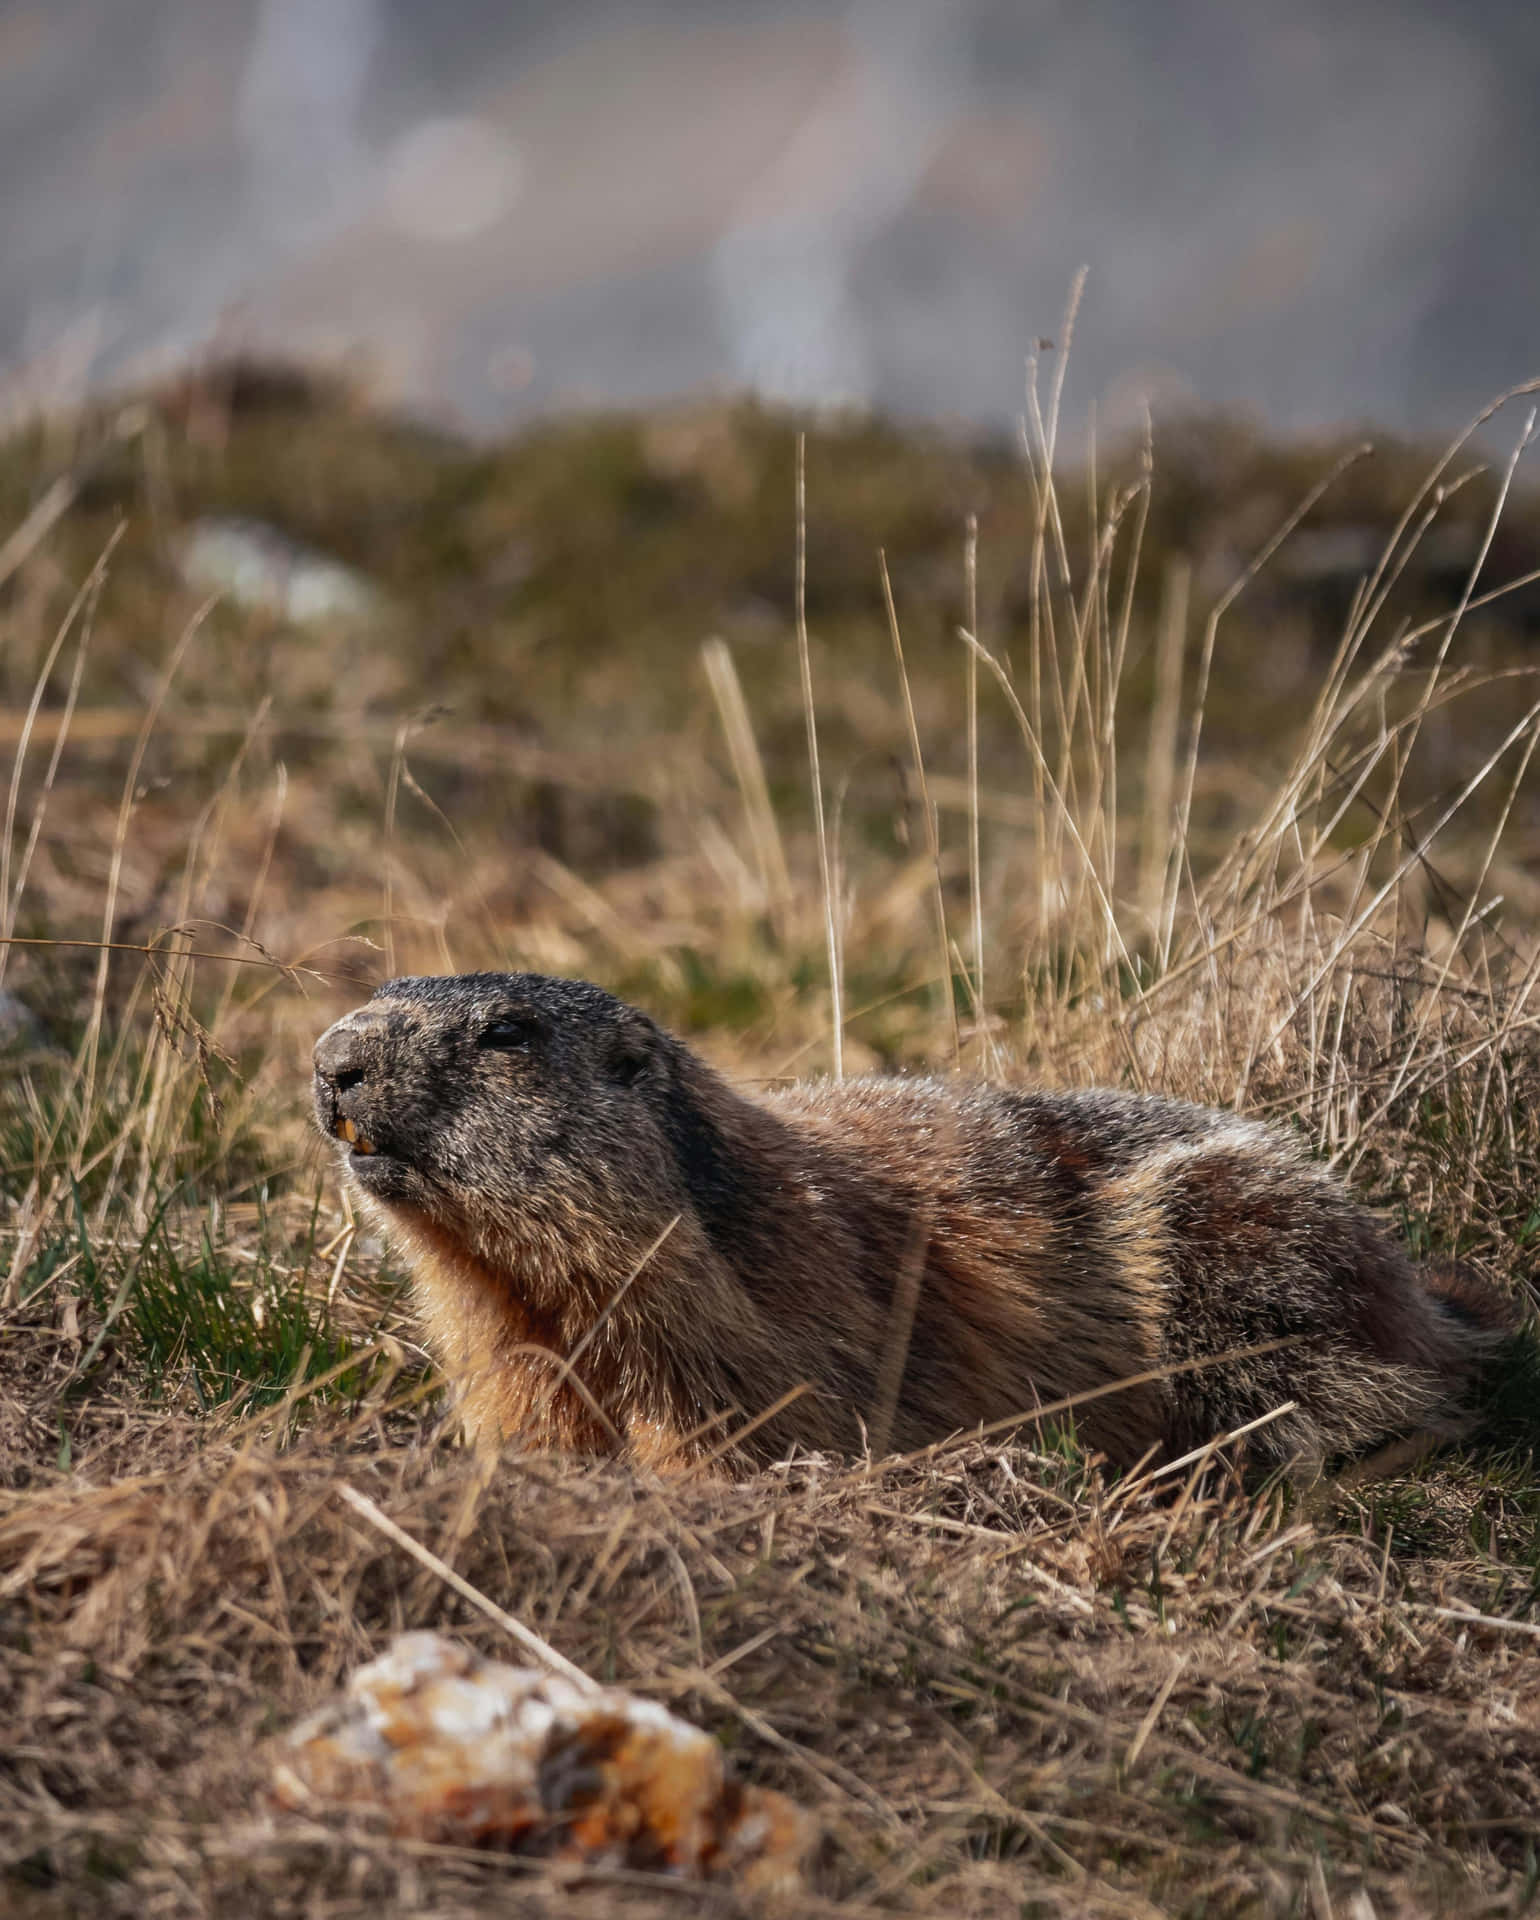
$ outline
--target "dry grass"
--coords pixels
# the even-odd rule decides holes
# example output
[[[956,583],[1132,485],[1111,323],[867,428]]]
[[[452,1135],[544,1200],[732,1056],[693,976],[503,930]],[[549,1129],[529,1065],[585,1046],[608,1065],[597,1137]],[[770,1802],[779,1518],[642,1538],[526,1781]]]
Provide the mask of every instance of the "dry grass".
[[[1224,1484],[1174,1502],[1061,1459],[974,1446],[926,1467],[885,1471],[803,1462],[744,1486],[660,1486],[615,1470],[527,1460],[489,1477],[424,1433],[314,1432],[287,1452],[215,1444],[186,1428],[145,1436],[148,1473],[124,1450],[110,1485],[45,1475],[0,1523],[10,1605],[24,1592],[28,1626],[8,1657],[7,1853],[24,1884],[94,1891],[101,1910],[346,1911],[385,1899],[410,1909],[493,1897],[506,1865],[398,1854],[370,1836],[335,1836],[271,1817],[262,1806],[254,1742],[328,1690],[402,1624],[437,1624],[506,1655],[499,1633],[351,1515],[338,1489],[356,1486],[586,1669],[662,1696],[722,1735],[742,1767],[817,1807],[830,1826],[821,1884],[833,1902],[921,1911],[1242,1911],[1296,1894],[1319,1854],[1335,1887],[1394,1903],[1410,1886],[1466,1904],[1509,1886],[1533,1855],[1537,1688],[1534,1629],[1474,1619],[1493,1604],[1493,1565],[1472,1548],[1432,1565],[1403,1561],[1349,1496],[1336,1497],[1329,1521]],[[661,1887],[635,1895],[642,1910],[684,1898]]]
[[[122,431],[78,421],[14,453],[32,475],[7,546],[13,756],[0,889],[3,981],[53,1026],[0,1084],[7,1258],[0,1303],[0,1901],[36,1914],[731,1910],[729,1898],[623,1876],[561,1887],[508,1863],[307,1826],[266,1811],[260,1745],[402,1626],[443,1625],[506,1654],[489,1621],[357,1518],[350,1486],[591,1674],[662,1695],[720,1732],[745,1771],[819,1808],[829,1831],[812,1910],[974,1913],[1511,1913],[1540,1878],[1540,1489],[1534,1484],[1532,1371],[1518,1357],[1482,1444],[1429,1463],[1393,1457],[1309,1489],[1247,1484],[1227,1448],[1164,1477],[1114,1481],[1061,1430],[998,1449],[977,1440],[911,1462],[796,1461],[743,1485],[655,1483],[621,1467],[511,1457],[487,1474],[445,1434],[389,1256],[356,1233],[302,1115],[311,1037],[385,968],[513,964],[584,973],[643,999],[747,1075],[952,1059],[983,1074],[1153,1086],[1295,1123],[1425,1246],[1473,1257],[1522,1295],[1540,1215],[1540,947],[1531,771],[1540,696],[1492,570],[1531,511],[1510,470],[1467,478],[1456,455],[1417,493],[1329,647],[1280,602],[1247,624],[1272,558],[1360,469],[1326,460],[1269,509],[1231,591],[1164,533],[1160,461],[1137,447],[1080,491],[1055,478],[1059,389],[1029,411],[1021,464],[916,446],[910,496],[879,433],[811,438],[801,533],[791,430],[750,415],[614,426],[464,460],[342,405],[277,416],[217,383],[147,406]],[[296,507],[294,529],[376,565],[396,603],[375,632],[310,634],[189,599],[168,570],[179,526],[203,507],[259,504],[276,444],[298,502],[342,498],[337,528]],[[637,583],[639,639],[567,634],[599,594],[566,522],[539,548],[540,478],[568,498],[584,456],[616,566],[699,486],[716,532],[646,579],[717,596],[671,652]],[[767,633],[754,501],[780,485],[786,617]],[[820,600],[823,512],[865,545],[865,598]],[[1436,608],[1416,555],[1474,501],[1460,576]],[[438,676],[495,692],[437,725],[411,717]],[[1296,661],[1263,739],[1261,641]],[[143,467],[127,533],[106,527],[130,440]],[[582,608],[532,599],[528,579],[566,564]],[[824,786],[813,810],[805,770],[816,723]],[[905,537],[954,568],[915,567]]]

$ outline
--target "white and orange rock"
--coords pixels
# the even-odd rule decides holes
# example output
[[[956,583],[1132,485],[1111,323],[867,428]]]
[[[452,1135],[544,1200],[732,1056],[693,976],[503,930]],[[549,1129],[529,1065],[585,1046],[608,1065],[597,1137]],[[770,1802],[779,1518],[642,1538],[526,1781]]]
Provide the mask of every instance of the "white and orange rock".
[[[563,1677],[495,1662],[431,1632],[398,1635],[383,1655],[354,1672],[341,1699],[298,1724],[280,1742],[273,1787],[280,1806],[305,1813],[370,1809],[383,1812],[397,1833],[439,1842],[503,1849],[571,1862],[659,1870],[696,1878],[728,1878],[746,1889],[794,1891],[815,1832],[811,1818],[781,1794],[732,1781],[717,1741],[659,1705],[618,1689],[584,1690]]]

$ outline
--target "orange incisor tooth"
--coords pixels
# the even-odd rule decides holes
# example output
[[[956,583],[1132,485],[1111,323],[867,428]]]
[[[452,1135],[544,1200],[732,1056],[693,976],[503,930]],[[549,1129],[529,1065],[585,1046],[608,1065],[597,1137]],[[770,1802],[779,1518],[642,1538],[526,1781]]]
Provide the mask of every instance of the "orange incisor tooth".
[[[355,1143],[357,1139],[357,1131],[353,1122],[346,1118],[339,1118],[336,1129],[339,1137],[349,1144]]]
[[[377,1150],[372,1142],[362,1135],[358,1135],[355,1144],[355,1152],[359,1155],[374,1155]]]

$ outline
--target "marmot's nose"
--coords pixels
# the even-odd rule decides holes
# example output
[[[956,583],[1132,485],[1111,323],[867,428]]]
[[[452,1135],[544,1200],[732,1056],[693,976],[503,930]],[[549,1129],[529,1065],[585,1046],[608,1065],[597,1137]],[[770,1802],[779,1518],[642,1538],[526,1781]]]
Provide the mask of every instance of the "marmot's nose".
[[[316,1073],[339,1094],[363,1083],[371,1068],[378,1066],[382,1057],[379,1030],[387,1023],[385,1014],[365,1008],[349,1014],[326,1031],[316,1043],[313,1058]]]

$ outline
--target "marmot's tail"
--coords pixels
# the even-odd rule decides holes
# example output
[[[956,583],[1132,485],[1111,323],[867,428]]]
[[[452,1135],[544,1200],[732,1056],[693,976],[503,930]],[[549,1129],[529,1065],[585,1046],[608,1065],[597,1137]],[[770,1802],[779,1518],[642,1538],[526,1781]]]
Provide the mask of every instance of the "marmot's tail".
[[[1490,1336],[1493,1345],[1520,1332],[1524,1318],[1516,1303],[1471,1267],[1452,1258],[1440,1257],[1421,1265],[1418,1273],[1426,1290],[1449,1316],[1471,1331]]]
[[[1529,1320],[1522,1305],[1458,1261],[1442,1260],[1423,1268],[1422,1278],[1430,1296],[1461,1337],[1465,1352],[1463,1399],[1469,1422],[1465,1438],[1484,1450],[1514,1451],[1540,1458],[1540,1332]]]

